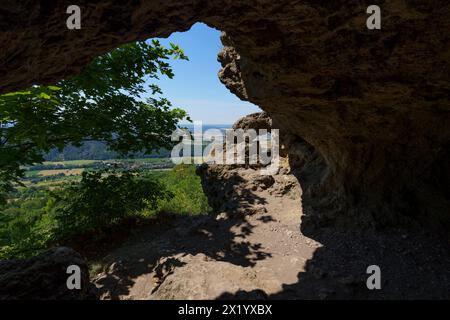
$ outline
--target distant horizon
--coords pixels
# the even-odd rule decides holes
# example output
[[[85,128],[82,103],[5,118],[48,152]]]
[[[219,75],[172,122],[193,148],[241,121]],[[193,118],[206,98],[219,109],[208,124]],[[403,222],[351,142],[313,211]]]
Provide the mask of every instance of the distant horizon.
[[[202,123],[203,126],[207,125],[208,126],[231,126],[235,123]],[[178,125],[194,125],[194,123],[181,123]]]

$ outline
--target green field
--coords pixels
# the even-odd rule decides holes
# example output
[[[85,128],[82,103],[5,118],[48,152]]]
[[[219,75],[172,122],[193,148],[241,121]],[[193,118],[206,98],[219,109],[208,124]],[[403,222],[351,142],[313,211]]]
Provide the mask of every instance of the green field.
[[[171,160],[168,158],[138,158],[136,159],[120,159],[98,160],[76,160],[62,161],[48,162],[44,162],[43,165],[52,166],[62,165],[67,167],[78,166],[84,166],[91,165],[97,163],[115,163],[119,162],[128,163],[165,163]]]
[[[68,161],[64,161],[46,162],[42,163],[45,165],[54,165],[73,166],[80,166],[92,164],[96,162],[100,162],[97,160],[72,160]]]
[[[40,185],[57,184],[62,182],[68,178],[80,176],[84,170],[94,170],[115,167],[122,167],[128,170],[130,169],[137,170],[154,170],[165,169],[173,167],[173,164],[169,158],[143,158],[139,159],[122,159],[100,160],[78,160],[51,162],[46,162],[37,165],[24,168],[25,170],[25,177],[23,181],[24,185]]]

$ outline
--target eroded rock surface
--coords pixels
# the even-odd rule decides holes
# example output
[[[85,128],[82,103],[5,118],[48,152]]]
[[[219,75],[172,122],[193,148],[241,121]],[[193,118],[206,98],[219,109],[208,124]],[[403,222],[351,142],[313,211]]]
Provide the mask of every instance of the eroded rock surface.
[[[219,55],[223,68],[219,75],[222,82],[240,98],[253,102],[269,113],[273,120],[299,140],[308,144],[324,160],[319,175],[306,172],[298,176],[304,188],[305,218],[303,228],[314,226],[340,226],[347,228],[369,229],[411,224],[446,232],[450,229],[449,201],[450,151],[450,53],[450,3],[445,0],[403,0],[377,1],[382,9],[382,31],[369,31],[366,27],[366,7],[372,3],[357,0],[333,1],[258,0],[254,1],[219,0],[135,1],[102,0],[94,2],[83,0],[76,2],[82,8],[82,30],[70,31],[65,28],[67,1],[38,1],[3,1],[0,5],[0,39],[3,47],[0,53],[0,87],[2,92],[25,88],[34,83],[52,83],[77,72],[93,58],[123,43],[150,37],[164,37],[175,31],[186,31],[196,22],[204,22],[223,31],[224,48]]]
[[[96,292],[95,287],[89,281],[89,274],[87,264],[78,253],[67,247],[57,247],[33,258],[21,260],[0,261],[0,300],[16,300],[20,299],[33,300],[77,300],[96,299]],[[71,274],[67,274],[67,268],[72,265],[76,265],[80,267],[81,273],[81,289],[77,289],[69,290],[66,283],[68,278]]]

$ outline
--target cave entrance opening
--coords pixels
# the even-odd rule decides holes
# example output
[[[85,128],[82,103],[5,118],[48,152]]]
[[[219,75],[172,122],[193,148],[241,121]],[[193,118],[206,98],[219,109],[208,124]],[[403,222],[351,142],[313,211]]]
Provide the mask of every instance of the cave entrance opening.
[[[217,59],[218,54],[223,46],[220,39],[220,31],[212,28],[203,23],[196,23],[187,32],[175,32],[165,39],[158,39],[163,45],[178,44],[183,50],[190,61],[178,60],[170,62],[175,75],[173,79],[162,78],[157,82],[164,94],[175,106],[186,110],[193,121],[201,121],[205,130],[213,126],[219,129],[228,128],[239,119],[251,113],[262,112],[259,108],[250,102],[242,101],[227,89],[220,81],[218,76],[221,66]]]

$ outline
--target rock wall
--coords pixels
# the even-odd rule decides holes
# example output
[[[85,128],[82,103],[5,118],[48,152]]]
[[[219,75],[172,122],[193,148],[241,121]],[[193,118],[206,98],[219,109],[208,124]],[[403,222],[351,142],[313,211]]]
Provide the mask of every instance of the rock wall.
[[[0,5],[0,39],[2,46],[0,53],[0,90],[4,92],[25,88],[34,83],[52,83],[77,72],[93,58],[123,43],[150,37],[164,37],[175,31],[186,31],[196,22],[203,22],[222,31],[224,48],[219,55],[223,68],[219,75],[222,82],[240,98],[254,103],[270,114],[274,121],[302,144],[314,166],[310,167],[314,174],[308,173],[308,165],[297,175],[306,191],[303,196],[305,220],[305,227],[327,225],[364,228],[385,227],[414,222],[446,232],[450,229],[449,201],[450,151],[449,103],[450,89],[450,3],[445,0],[381,0],[376,3],[382,8],[382,30],[370,31],[366,28],[366,8],[372,2],[357,0],[318,1],[314,0],[264,0],[246,1],[230,0],[120,1],[116,0],[76,1],[82,10],[82,30],[70,31],[65,28],[66,8],[72,2],[39,0],[35,1],[3,1]]]

